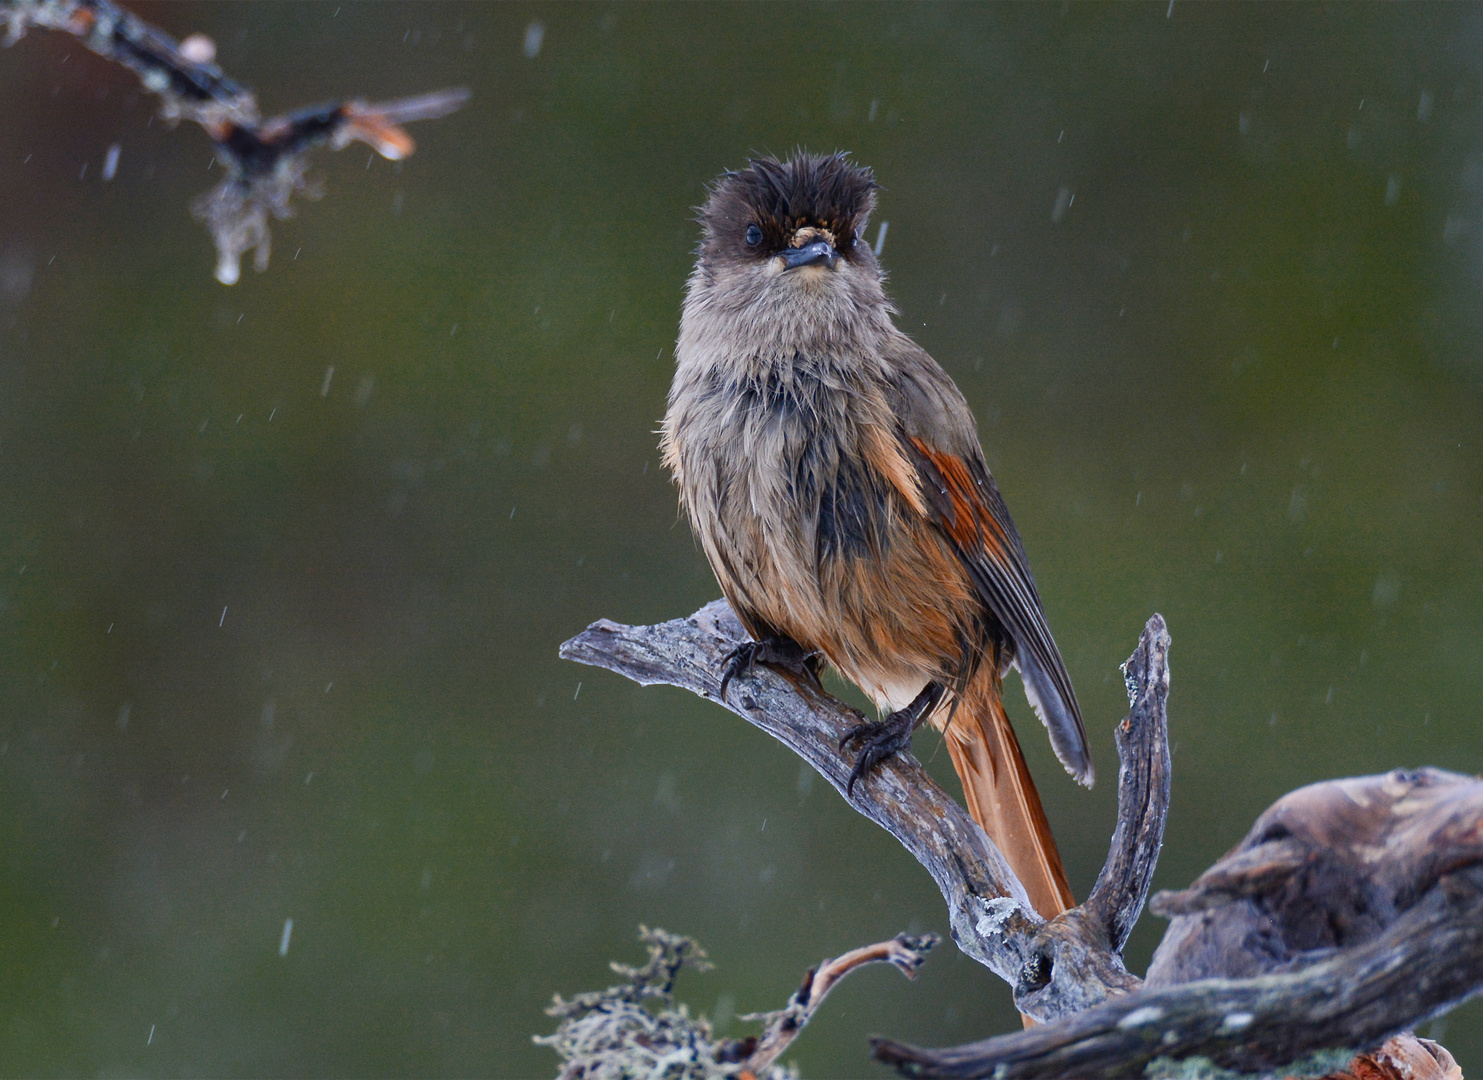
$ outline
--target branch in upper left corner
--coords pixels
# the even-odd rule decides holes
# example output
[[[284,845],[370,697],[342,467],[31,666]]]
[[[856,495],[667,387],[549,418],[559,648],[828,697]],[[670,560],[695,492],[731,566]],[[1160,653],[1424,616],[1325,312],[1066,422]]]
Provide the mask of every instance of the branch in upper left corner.
[[[14,44],[33,26],[72,34],[98,55],[134,70],[145,88],[161,97],[161,113],[168,121],[188,120],[199,124],[211,138],[226,175],[216,188],[198,199],[191,210],[212,232],[218,254],[215,278],[227,286],[239,280],[242,256],[251,251],[259,273],[267,269],[271,248],[269,216],[282,220],[292,216],[292,197],[317,195],[307,176],[309,152],[326,145],[337,150],[360,140],[389,160],[401,160],[411,154],[416,146],[401,124],[446,116],[462,107],[471,92],[459,87],[372,105],[357,99],[317,106],[262,120],[253,91],[227,77],[215,63],[215,45],[206,37],[194,34],[181,43],[108,0],[0,0],[0,24],[7,30],[5,44]]]

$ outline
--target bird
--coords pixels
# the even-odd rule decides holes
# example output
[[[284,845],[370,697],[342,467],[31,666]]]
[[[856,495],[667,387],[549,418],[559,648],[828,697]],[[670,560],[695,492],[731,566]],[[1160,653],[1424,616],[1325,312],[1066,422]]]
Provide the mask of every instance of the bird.
[[[1002,701],[1001,680],[1014,667],[1063,767],[1090,788],[1093,767],[1077,697],[1046,620],[1022,543],[984,459],[972,411],[950,375],[896,325],[883,271],[864,235],[879,190],[872,171],[844,153],[812,154],[799,150],[785,158],[759,157],[711,183],[697,217],[701,235],[682,304],[672,384],[660,433],[662,453],[694,532],[731,607],[752,638],[728,657],[721,688],[755,664],[827,663],[871,697],[885,718],[859,724],[840,739],[840,752],[859,746],[846,794],[909,741],[924,720],[942,730],[970,812],[1002,851],[1039,915],[1049,919],[1074,904],[1062,860]]]

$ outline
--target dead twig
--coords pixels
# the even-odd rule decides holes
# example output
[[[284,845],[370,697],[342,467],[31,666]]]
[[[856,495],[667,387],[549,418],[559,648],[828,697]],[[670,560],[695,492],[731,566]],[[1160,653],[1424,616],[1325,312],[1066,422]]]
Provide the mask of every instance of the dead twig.
[[[773,1064],[800,1033],[835,985],[847,975],[864,965],[880,962],[890,963],[910,979],[914,979],[927,954],[940,940],[935,934],[914,936],[903,933],[890,940],[855,949],[809,970],[805,975],[802,984],[783,1009],[774,1012],[739,1016],[740,1020],[765,1022],[765,1028],[745,1062],[746,1068],[754,1073],[761,1073]]]
[[[72,34],[92,51],[137,73],[144,88],[160,97],[162,115],[169,121],[189,120],[201,126],[212,140],[225,175],[216,188],[196,200],[192,213],[211,230],[218,252],[216,279],[229,286],[239,280],[242,255],[252,251],[256,270],[266,270],[272,246],[268,220],[292,217],[293,196],[317,197],[318,190],[307,178],[307,154],[322,146],[341,149],[354,141],[365,142],[385,158],[398,161],[412,154],[415,144],[400,124],[443,117],[459,109],[469,98],[467,89],[451,89],[375,104],[349,99],[262,120],[254,92],[229,78],[214,62],[215,45],[199,34],[181,43],[108,0],[0,0],[0,24],[6,28],[6,45],[14,44],[33,26]]]
[[[1483,868],[1441,878],[1439,886],[1377,938],[1294,972],[1243,979],[1204,979],[1129,995],[1036,1029],[943,1050],[926,1051],[885,1040],[872,1041],[875,1056],[916,1077],[1115,1077],[1167,1075],[1169,1064],[1196,1059],[1239,1074],[1321,1075],[1344,1067],[1356,1053],[1457,1004],[1483,987]]]

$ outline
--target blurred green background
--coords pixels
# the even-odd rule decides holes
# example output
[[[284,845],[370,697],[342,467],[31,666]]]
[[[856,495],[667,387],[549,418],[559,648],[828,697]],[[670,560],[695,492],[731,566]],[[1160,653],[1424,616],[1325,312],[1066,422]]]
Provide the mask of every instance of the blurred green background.
[[[461,114],[414,128],[420,151],[397,167],[359,147],[315,160],[327,197],[276,228],[272,268],[225,289],[189,202],[215,182],[209,143],[195,127],[166,128],[131,74],[39,30],[0,55],[0,1074],[41,1075],[542,1076],[558,1063],[529,1036],[551,1030],[549,996],[608,985],[607,959],[637,960],[640,921],[699,937],[719,967],[681,981],[680,996],[737,1035],[736,1013],[779,1007],[812,962],[904,929],[947,929],[927,875],[788,753],[712,704],[557,660],[557,644],[599,617],[648,622],[689,612],[718,593],[657,461],[655,442],[703,184],[756,151],[848,149],[878,171],[885,263],[904,326],[952,373],[972,404],[1086,712],[1102,782],[1086,794],[1060,773],[1017,688],[1011,703],[1079,894],[1091,886],[1113,825],[1113,726],[1127,707],[1117,669],[1153,610],[1173,631],[1174,798],[1157,888],[1187,885],[1280,794],[1307,782],[1419,764],[1483,771],[1483,10],[1464,7],[1150,5],[889,6],[134,4],[176,37],[200,30],[270,112],[357,94],[373,100],[464,84],[475,96]],[[842,985],[790,1055],[808,1076],[874,1075],[866,1034],[944,1045],[1017,1027],[1007,988],[945,944],[914,983],[871,969]],[[1477,1001],[1432,1027],[1469,1071],[1483,1070],[1483,1009]],[[1145,915],[1128,953],[1141,972],[1164,924]],[[936,735],[920,733],[916,751],[950,783]],[[117,142],[117,178],[99,176]]]

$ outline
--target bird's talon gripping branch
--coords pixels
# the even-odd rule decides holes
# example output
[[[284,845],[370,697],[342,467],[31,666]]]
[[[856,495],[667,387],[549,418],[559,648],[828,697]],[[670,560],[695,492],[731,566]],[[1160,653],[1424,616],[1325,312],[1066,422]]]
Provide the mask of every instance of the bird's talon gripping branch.
[[[859,725],[846,734],[840,741],[842,751],[847,744],[862,743],[861,749],[847,783],[847,796],[852,796],[855,783],[880,764],[898,752],[909,747],[915,724],[909,720],[905,724],[900,721],[906,709],[893,714],[884,722],[869,722]]]
[[[760,641],[747,641],[733,649],[723,658],[721,679],[718,697],[723,704],[727,701],[727,689],[732,680],[743,675],[750,677],[758,663],[791,671],[807,678],[813,685],[818,686],[818,679],[814,664],[816,658],[790,639],[778,636],[766,638]]]
[[[861,749],[847,784],[847,796],[852,796],[855,782],[895,754],[909,748],[914,730],[940,703],[946,690],[940,683],[931,683],[905,708],[893,712],[882,722],[862,722],[848,731],[838,740],[841,753],[850,745],[861,743]]]
[[[728,686],[735,677],[742,674],[750,676],[755,666],[759,644],[754,641],[748,641],[731,650],[723,659],[721,680],[719,690],[719,698],[722,703],[726,703]]]

